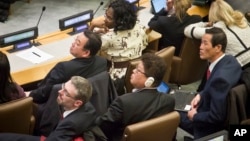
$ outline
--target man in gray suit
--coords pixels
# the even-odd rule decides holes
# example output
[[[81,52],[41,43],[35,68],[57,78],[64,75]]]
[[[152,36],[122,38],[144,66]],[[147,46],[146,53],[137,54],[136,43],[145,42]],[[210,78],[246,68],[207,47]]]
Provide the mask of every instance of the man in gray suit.
[[[120,96],[116,98],[110,106],[107,112],[103,115],[97,118],[96,122],[101,128],[104,132],[110,141],[120,141],[122,137],[123,132],[126,126],[132,124],[159,116],[174,111],[175,100],[171,97],[165,94],[159,93],[157,90],[157,86],[162,82],[166,69],[166,65],[164,61],[159,57],[154,54],[144,54],[138,64],[136,68],[134,69],[130,79],[131,83],[135,88],[133,93],[128,93]]]

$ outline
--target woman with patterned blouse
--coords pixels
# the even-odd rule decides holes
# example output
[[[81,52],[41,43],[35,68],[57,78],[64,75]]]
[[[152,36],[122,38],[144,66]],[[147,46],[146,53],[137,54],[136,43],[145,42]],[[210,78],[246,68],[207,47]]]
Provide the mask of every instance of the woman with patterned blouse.
[[[126,72],[128,61],[140,57],[142,54],[142,52],[146,47],[148,43],[148,40],[146,32],[146,27],[143,26],[137,23],[137,10],[134,5],[129,3],[128,1],[122,0],[117,0],[112,2],[111,2],[106,11],[104,18],[98,18],[93,20],[90,25],[90,29],[101,34],[102,42],[102,46],[100,54],[108,59],[112,64],[110,70],[110,75],[114,80],[123,78]]]

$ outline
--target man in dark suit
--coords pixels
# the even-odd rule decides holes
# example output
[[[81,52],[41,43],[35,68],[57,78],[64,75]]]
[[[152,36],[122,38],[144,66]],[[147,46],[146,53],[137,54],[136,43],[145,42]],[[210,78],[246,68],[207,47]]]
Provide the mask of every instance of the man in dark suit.
[[[227,96],[231,88],[237,84],[240,78],[242,70],[240,65],[234,57],[229,55],[224,54],[227,43],[227,39],[225,34],[222,29],[214,27],[210,29],[207,29],[205,34],[203,35],[202,40],[200,47],[200,58],[208,60],[210,64],[208,68],[210,73],[207,73],[207,80],[202,91],[199,92],[191,102],[192,109],[186,113],[181,112],[181,122],[180,127],[185,130],[194,135],[194,140],[202,137],[216,132],[223,129],[226,118],[227,110]]]
[[[0,141],[13,141],[17,140],[22,141],[38,141],[42,140],[51,141],[71,141],[74,139],[82,137],[84,132],[91,128],[94,124],[94,120],[95,120],[97,115],[95,110],[93,106],[88,102],[92,94],[92,87],[90,82],[86,79],[82,77],[78,76],[73,76],[70,80],[63,84],[61,90],[58,91],[59,95],[58,94],[57,100],[58,104],[62,106],[64,110],[62,120],[58,124],[54,130],[47,137],[41,136],[42,137],[29,135],[6,133],[0,135]]]
[[[124,94],[115,99],[109,108],[107,112],[103,115],[98,117],[96,121],[97,125],[100,125],[101,128],[110,141],[120,141],[122,137],[123,132],[126,126],[135,123],[153,118],[173,111],[174,109],[175,102],[173,98],[165,94],[159,93],[156,88],[161,82],[165,73],[166,69],[166,65],[164,61],[160,58],[154,54],[144,54],[139,62],[139,63],[131,76],[130,81],[132,85],[133,85],[135,89],[133,93]]]
[[[96,56],[97,52],[99,51],[102,44],[100,37],[96,34],[90,31],[86,30],[81,34],[79,34],[75,40],[70,48],[70,52],[75,58],[69,61],[61,62],[56,65],[47,75],[38,86],[38,88],[34,90],[32,90],[30,94],[27,91],[27,95],[33,97],[33,101],[36,103],[45,103],[48,99],[51,89],[55,84],[60,84],[65,82],[71,78],[72,76],[77,75],[84,77],[84,78],[88,78],[95,75],[99,73],[107,70],[107,63],[106,59]]]

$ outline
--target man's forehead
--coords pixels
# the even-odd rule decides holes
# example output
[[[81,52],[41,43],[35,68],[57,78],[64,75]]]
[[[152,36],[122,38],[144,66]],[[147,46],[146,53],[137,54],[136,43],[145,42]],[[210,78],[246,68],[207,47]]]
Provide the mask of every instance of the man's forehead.
[[[202,40],[205,40],[210,41],[212,37],[212,35],[210,34],[206,34],[208,33],[204,34],[202,37]]]

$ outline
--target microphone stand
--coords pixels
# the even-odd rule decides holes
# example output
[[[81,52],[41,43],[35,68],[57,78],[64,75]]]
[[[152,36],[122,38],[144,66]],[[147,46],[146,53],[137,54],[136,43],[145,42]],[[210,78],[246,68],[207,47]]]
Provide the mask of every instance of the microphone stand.
[[[38,29],[38,26],[39,24],[44,11],[47,9],[45,8],[47,7],[43,6],[42,11],[40,15],[39,19],[36,26]],[[35,39],[33,39],[33,43],[31,43],[35,46],[37,46],[41,45],[38,41],[36,44]]]

